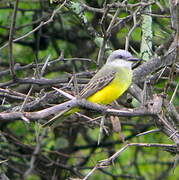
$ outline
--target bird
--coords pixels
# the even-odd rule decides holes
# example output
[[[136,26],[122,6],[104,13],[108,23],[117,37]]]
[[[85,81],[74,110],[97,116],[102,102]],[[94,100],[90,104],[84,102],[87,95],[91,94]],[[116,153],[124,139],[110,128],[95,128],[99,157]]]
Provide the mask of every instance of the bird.
[[[129,87],[132,81],[132,63],[140,60],[138,58],[134,58],[131,53],[125,50],[119,49],[114,51],[113,51],[107,59],[106,63],[93,77],[89,82],[82,90],[79,95],[80,98],[85,99],[93,103],[102,104],[104,105],[109,104],[120,97]]]
[[[99,104],[104,105],[110,104],[111,103],[120,97],[129,87],[132,81],[132,64],[135,62],[140,60],[140,59],[133,57],[131,53],[125,50],[119,49],[112,52],[107,59],[106,63],[103,66],[92,78],[85,86],[81,91],[78,96],[78,98],[83,99],[85,99],[90,102]],[[78,112],[81,110],[78,108],[71,108],[73,109],[68,109],[64,111],[64,115],[67,116],[76,112]],[[53,118],[43,125],[45,126],[51,124],[54,120],[56,118]]]

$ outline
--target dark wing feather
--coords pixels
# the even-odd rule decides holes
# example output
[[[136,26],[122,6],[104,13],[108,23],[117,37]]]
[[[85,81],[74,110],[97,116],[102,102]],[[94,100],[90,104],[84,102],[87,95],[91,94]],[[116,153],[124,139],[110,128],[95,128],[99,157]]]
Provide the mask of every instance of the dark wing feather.
[[[82,90],[79,95],[82,98],[86,98],[92,95],[98,91],[102,89],[114,79],[114,76],[116,72],[113,68],[109,67],[103,67],[89,82]]]

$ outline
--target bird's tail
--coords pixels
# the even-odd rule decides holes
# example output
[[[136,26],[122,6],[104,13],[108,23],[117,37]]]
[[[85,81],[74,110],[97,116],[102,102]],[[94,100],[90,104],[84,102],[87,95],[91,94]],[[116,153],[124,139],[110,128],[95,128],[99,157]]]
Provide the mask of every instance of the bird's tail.
[[[59,123],[62,122],[62,121],[65,117],[70,116],[70,115],[80,111],[80,109],[75,107],[76,108],[68,108],[62,111],[61,111],[56,115],[48,121],[41,126],[44,128],[48,126],[53,126],[53,128],[57,126],[58,126]]]

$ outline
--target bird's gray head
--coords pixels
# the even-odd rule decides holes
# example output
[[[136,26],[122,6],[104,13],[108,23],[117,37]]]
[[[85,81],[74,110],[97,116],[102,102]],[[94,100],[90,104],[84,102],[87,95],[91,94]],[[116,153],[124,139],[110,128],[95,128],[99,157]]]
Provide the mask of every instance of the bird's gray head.
[[[130,52],[129,52],[125,50],[119,49],[114,51],[110,54],[110,55],[107,60],[107,64],[109,62],[113,62],[114,60],[119,59],[119,60],[122,59],[120,60],[133,61],[138,61],[139,59],[133,57]]]

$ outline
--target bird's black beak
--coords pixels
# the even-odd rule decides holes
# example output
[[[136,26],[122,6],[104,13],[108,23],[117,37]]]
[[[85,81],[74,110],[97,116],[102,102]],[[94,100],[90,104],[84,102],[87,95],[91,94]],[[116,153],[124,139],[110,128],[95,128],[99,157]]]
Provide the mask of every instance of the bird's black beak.
[[[141,59],[132,57],[131,57],[127,59],[128,61],[137,62],[137,61],[141,61]]]

